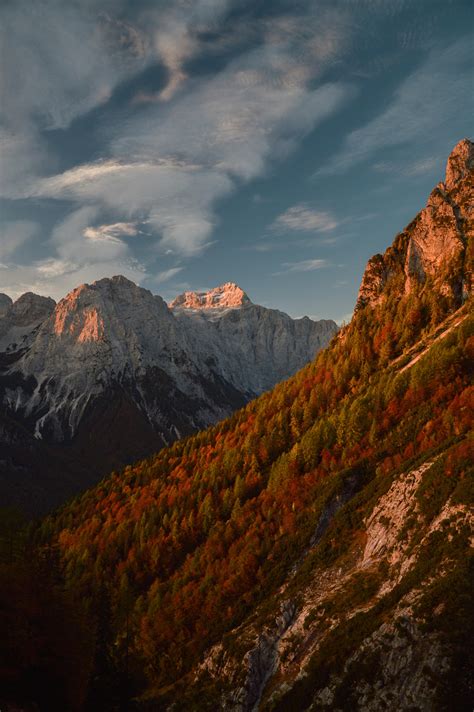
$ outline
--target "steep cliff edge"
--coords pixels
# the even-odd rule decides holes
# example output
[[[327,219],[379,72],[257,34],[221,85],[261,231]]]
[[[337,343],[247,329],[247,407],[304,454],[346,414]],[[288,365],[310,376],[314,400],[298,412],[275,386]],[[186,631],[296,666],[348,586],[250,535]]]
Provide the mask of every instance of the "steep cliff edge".
[[[28,346],[29,339],[33,337],[33,333],[46,318],[51,314],[55,307],[55,303],[53,299],[29,292],[24,294],[14,302],[6,295],[0,294],[0,352],[4,351],[13,352]]]
[[[396,239],[383,255],[377,254],[370,259],[363,277],[359,292],[356,310],[366,305],[374,306],[382,302],[387,296],[387,291],[393,290],[401,295],[427,289],[447,301],[451,307],[459,307],[472,289],[472,247],[470,243],[474,234],[474,144],[465,138],[456,145],[448,159],[445,180],[437,185],[432,192],[425,207]]]

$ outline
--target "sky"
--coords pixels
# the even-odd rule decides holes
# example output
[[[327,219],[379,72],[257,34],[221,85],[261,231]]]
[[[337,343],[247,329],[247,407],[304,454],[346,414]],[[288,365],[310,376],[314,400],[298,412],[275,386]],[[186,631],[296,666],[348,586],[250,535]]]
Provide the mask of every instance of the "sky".
[[[294,315],[349,320],[367,259],[384,250],[424,204],[433,186],[443,178],[447,155],[460,139],[474,137],[474,2],[466,0],[5,0],[0,5],[0,290],[15,298],[29,290],[59,299],[77,285],[120,273],[168,300],[185,290],[204,290],[232,280],[240,285],[254,302]]]

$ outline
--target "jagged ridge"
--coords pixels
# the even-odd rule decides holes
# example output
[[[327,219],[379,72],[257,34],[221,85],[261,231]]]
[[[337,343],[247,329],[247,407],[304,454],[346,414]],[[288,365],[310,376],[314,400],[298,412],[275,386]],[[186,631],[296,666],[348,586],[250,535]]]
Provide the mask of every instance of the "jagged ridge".
[[[472,249],[468,246],[474,232],[474,218],[473,214],[474,194],[473,168],[474,164],[474,143],[464,138],[454,149],[447,162],[445,181],[438,184],[432,192],[425,207],[396,239],[383,255],[377,254],[370,259],[364,274],[359,292],[356,309],[366,305],[375,306],[387,297],[389,287],[396,289],[400,295],[407,294],[427,288],[449,302],[452,307],[459,307],[472,289]]]

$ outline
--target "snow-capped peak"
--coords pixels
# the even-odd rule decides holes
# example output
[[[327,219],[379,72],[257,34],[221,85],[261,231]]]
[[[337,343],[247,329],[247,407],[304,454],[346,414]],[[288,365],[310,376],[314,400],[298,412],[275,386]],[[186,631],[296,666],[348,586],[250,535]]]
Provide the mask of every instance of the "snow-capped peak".
[[[252,302],[245,292],[236,284],[232,282],[228,282],[208,291],[200,292],[187,291],[175,298],[170,304],[170,308],[204,309],[227,308],[236,308]]]

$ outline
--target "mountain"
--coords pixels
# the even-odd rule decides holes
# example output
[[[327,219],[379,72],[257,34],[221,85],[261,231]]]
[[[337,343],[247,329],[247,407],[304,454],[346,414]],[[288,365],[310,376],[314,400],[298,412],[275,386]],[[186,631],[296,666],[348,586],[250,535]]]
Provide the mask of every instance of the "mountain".
[[[53,299],[37,295],[30,292],[22,295],[14,304],[6,294],[0,294],[0,351],[14,352],[19,351],[28,346],[28,342],[34,335],[36,328],[54,311],[55,303]]]
[[[34,547],[61,572],[75,611],[70,630],[93,630],[95,639],[78,650],[60,638],[61,659],[77,659],[81,674],[62,670],[64,690],[74,690],[74,709],[197,710],[244,712],[377,710],[470,711],[474,694],[472,648],[474,609],[472,590],[473,414],[474,319],[472,313],[472,219],[465,210],[462,224],[445,221],[445,245],[460,237],[463,248],[447,252],[437,272],[426,269],[440,230],[418,216],[378,261],[388,268],[384,283],[368,294],[374,267],[371,259],[362,280],[361,300],[350,324],[308,366],[223,421],[111,476],[41,523],[34,536]],[[445,184],[456,206],[473,205],[472,143],[463,141],[450,156]],[[426,245],[417,273],[406,275],[406,256],[414,242]],[[3,596],[3,609],[27,629],[32,613],[18,617],[19,602],[7,592]],[[27,665],[15,667],[18,690],[28,675]],[[40,637],[31,644],[39,656],[46,643]],[[59,675],[45,665],[44,682]],[[81,628],[77,611],[83,610],[87,623]],[[39,698],[33,684],[30,700]]]
[[[213,353],[211,357],[218,366],[219,372],[239,390],[249,390],[253,395],[262,393],[293,374],[310,360],[309,354],[315,354],[328,343],[337,330],[335,323],[329,320],[313,321],[307,317],[293,319],[283,312],[252,304],[247,295],[235,283],[228,283],[204,293],[186,292],[169,303],[174,315],[184,327],[187,333],[203,335],[207,349]]]
[[[0,469],[0,490],[5,499],[40,510],[60,502],[100,478],[106,471],[146,455],[182,436],[214,423],[301,368],[338,330],[333,321],[294,320],[280,312],[252,304],[248,297],[235,299],[243,291],[230,283],[201,296],[202,305],[192,309],[178,297],[172,309],[160,298],[120,276],[79,286],[56,305],[51,300],[27,293],[9,307],[0,322],[2,344],[0,383],[0,397],[3,407],[3,439],[0,443],[3,465]],[[47,492],[39,493],[47,477]],[[58,478],[51,477],[60,462]],[[206,306],[212,304],[212,318]]]
[[[447,162],[445,181],[438,184],[431,193],[426,206],[395,240],[393,244],[383,255],[377,254],[370,259],[361,283],[356,308],[368,305],[374,306],[385,300],[393,289],[404,295],[412,294],[424,285],[432,299],[439,299],[441,309],[460,305],[472,289],[472,235],[474,230],[472,173],[474,169],[474,144],[465,138],[456,145]]]
[[[203,309],[212,309],[238,307],[251,304],[250,300],[244,291],[234,283],[229,282],[208,291],[200,292],[196,292],[188,291],[176,297],[170,304],[170,308]]]

